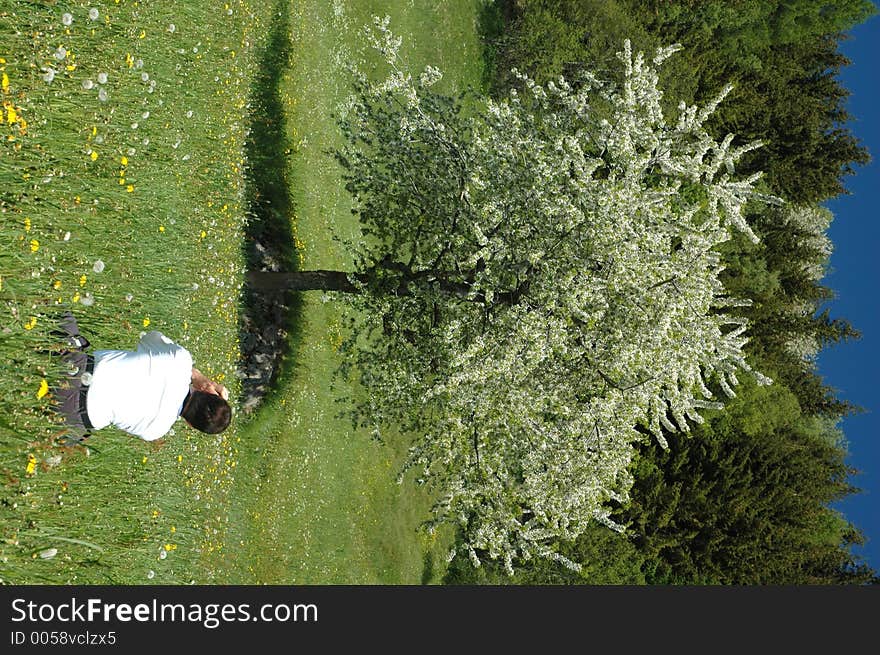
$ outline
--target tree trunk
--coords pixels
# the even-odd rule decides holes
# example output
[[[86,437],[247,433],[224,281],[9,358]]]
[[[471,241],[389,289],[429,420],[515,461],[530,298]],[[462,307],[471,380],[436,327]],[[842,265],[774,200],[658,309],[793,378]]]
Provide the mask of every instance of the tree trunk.
[[[312,271],[272,272],[264,272],[252,271],[247,274],[247,282],[251,289],[258,290],[284,290],[307,291],[311,290],[336,291],[351,293],[357,293],[358,289],[348,280],[348,273],[341,271],[316,270]]]
[[[253,270],[247,274],[248,287],[256,291],[279,291],[283,290],[304,291],[317,290],[350,293],[361,293],[359,289],[350,281],[349,276],[366,283],[371,278],[369,273],[349,273],[341,271],[315,270],[311,271],[262,272]],[[406,265],[387,259],[380,263],[381,267],[401,274],[398,286],[392,293],[399,296],[412,295],[411,284],[436,284],[438,289],[452,297],[469,302],[487,303],[483,291],[472,295],[470,282],[451,280],[442,273],[423,271],[413,273]],[[523,280],[515,289],[499,291],[494,294],[494,304],[516,305],[528,292],[530,284],[529,280]]]

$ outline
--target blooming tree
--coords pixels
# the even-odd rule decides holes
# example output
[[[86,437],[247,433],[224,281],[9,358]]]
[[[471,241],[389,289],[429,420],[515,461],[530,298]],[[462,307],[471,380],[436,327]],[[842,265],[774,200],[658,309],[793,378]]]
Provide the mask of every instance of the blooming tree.
[[[624,44],[622,83],[611,83],[587,75],[575,89],[564,80],[543,87],[522,76],[525,91],[498,102],[486,98],[472,107],[431,90],[441,73],[430,67],[415,79],[402,68],[386,18],[370,35],[391,71],[380,83],[358,74],[356,91],[340,121],[349,143],[339,155],[362,228],[363,239],[351,245],[357,263],[353,273],[321,271],[287,274],[282,283],[299,288],[346,290],[353,330],[345,345],[345,370],[358,376],[366,392],[354,411],[357,419],[377,432],[392,424],[415,436],[406,467],[437,491],[429,528],[451,522],[461,529],[471,561],[501,557],[509,571],[517,558],[562,557],[552,550],[554,541],[575,539],[595,520],[611,526],[609,501],[627,502],[635,442],[652,436],[663,442],[662,430],[687,430],[689,421],[701,422],[700,409],[719,406],[717,393],[732,395],[738,372],[750,370],[743,356],[745,322],[724,310],[738,302],[724,296],[716,247],[737,228],[756,240],[741,214],[759,176],[736,180],[733,164],[755,144],[734,148],[731,135],[718,143],[703,125],[728,88],[705,108],[680,106],[677,118],[669,122],[662,111],[656,68],[676,48],[661,49],[651,63]],[[254,285],[272,284],[285,274],[254,275]]]

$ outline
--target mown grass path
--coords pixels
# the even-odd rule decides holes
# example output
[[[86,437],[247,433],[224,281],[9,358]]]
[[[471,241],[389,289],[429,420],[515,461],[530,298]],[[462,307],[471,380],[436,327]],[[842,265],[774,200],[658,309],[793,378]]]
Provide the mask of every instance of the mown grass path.
[[[407,481],[398,486],[395,481],[407,444],[402,436],[379,444],[338,416],[338,400],[358,391],[334,379],[340,336],[340,307],[315,292],[302,295],[291,334],[291,346],[278,387],[255,417],[241,429],[240,459],[232,489],[222,561],[215,567],[221,583],[413,583],[438,581],[451,534],[428,540],[417,532],[418,524],[426,517],[432,500]],[[281,110],[281,115],[265,115],[264,120],[284,127],[290,152],[283,176],[289,182],[296,265],[302,268],[350,268],[349,256],[332,236],[351,236],[357,225],[336,165],[329,151],[339,144],[339,133],[332,116],[349,91],[345,64],[360,55],[362,27],[375,15],[390,14],[392,29],[405,40],[403,49],[415,70],[429,63],[443,70],[445,90],[454,91],[480,84],[482,61],[477,29],[480,0],[459,0],[443,3],[409,2],[294,1],[279,3],[274,26],[289,29],[289,42],[268,41],[276,53],[290,48],[289,67],[276,79],[279,104],[267,103],[263,110]]]

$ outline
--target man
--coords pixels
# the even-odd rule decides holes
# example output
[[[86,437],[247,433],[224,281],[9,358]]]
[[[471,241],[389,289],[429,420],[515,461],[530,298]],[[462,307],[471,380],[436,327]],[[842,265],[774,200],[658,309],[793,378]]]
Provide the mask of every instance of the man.
[[[69,312],[64,315],[61,325],[63,331],[55,334],[65,337],[69,348],[60,353],[69,369],[65,380],[53,390],[57,408],[73,432],[66,437],[67,444],[81,442],[94,431],[112,425],[149,442],[165,436],[179,416],[197,430],[212,434],[222,432],[231,422],[231,408],[227,402],[228,392],[222,385],[213,382],[193,367],[191,353],[156,330],[143,334],[135,351],[97,349],[92,356],[85,351],[90,344],[79,332],[75,319]]]

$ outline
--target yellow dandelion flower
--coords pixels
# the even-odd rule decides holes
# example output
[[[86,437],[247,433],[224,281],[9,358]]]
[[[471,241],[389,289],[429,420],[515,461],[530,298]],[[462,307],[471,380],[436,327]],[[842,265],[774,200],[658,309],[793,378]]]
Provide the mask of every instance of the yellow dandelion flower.
[[[28,453],[28,459],[25,471],[26,471],[26,475],[30,476],[34,474],[36,466],[37,461],[35,455]]]
[[[140,39],[144,39],[146,35],[146,32],[142,30],[142,31],[138,37]]]
[[[31,252],[37,252],[39,249],[39,241],[33,238],[30,242],[30,248]]]
[[[8,92],[9,86],[9,80],[8,75],[4,72],[2,75],[2,82],[0,82],[0,86],[2,86],[3,93],[4,92]]]
[[[145,317],[147,318],[144,318],[142,323],[145,328],[149,326],[151,321],[150,321],[149,317]]]
[[[121,165],[123,166],[127,166],[128,162],[128,160],[126,156],[122,156],[120,160]]]
[[[78,291],[77,291],[72,298],[72,302],[75,303],[77,303],[80,299],[80,295]]]
[[[174,533],[176,533],[176,527],[172,525],[170,528],[170,532],[173,534]]]
[[[8,124],[14,124],[18,119],[17,114],[15,109],[12,105],[8,105],[7,108],[8,116],[7,120]]]
[[[57,280],[53,282],[53,288],[56,290],[60,289],[62,285],[62,281],[61,280]]]
[[[32,330],[36,325],[37,321],[36,317],[32,316],[27,323],[24,324],[24,329],[28,330]]]
[[[96,151],[92,151],[89,155],[92,161],[96,161],[97,160],[99,156],[97,152]]]
[[[178,463],[181,463],[183,458],[182,455],[178,455],[177,458]]]
[[[126,184],[126,180],[124,177],[120,177],[118,182],[121,186]]]
[[[48,394],[49,388],[46,380],[42,378],[38,390],[36,394],[37,399],[41,399]]]
[[[0,291],[2,291],[2,276],[0,276]]]
[[[77,205],[81,204],[81,200],[80,196],[75,196],[74,199],[74,203]]]
[[[126,191],[130,193],[132,193],[134,190],[134,186],[130,184],[126,187]]]
[[[96,126],[92,126],[91,132],[91,136],[93,137],[97,135],[97,128]]]
[[[80,287],[82,287],[86,284],[87,280],[87,276],[83,274],[79,279],[79,283]]]
[[[207,234],[208,233],[204,230],[202,230],[200,234],[200,238],[202,239],[206,238]]]
[[[26,232],[29,232],[31,228],[31,219],[27,217],[24,220],[24,228]]]
[[[142,459],[142,464],[146,464],[147,462],[148,461],[146,456],[143,456]]]
[[[159,227],[159,232],[164,233],[165,231],[165,227],[161,225]]]

